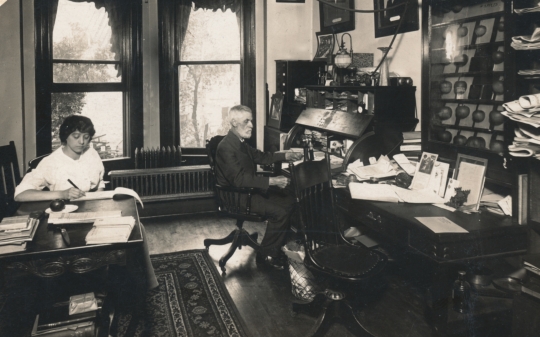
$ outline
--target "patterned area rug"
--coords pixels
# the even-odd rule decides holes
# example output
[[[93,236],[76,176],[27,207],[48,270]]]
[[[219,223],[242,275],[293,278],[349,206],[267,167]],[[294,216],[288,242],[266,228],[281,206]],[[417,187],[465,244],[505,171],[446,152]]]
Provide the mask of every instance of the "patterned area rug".
[[[133,319],[133,312],[120,309],[118,319],[118,336],[195,336],[228,336],[233,337],[250,336],[243,321],[228,292],[214,263],[205,250],[192,250],[186,251],[150,256],[160,285],[147,294],[145,312],[140,319]]]

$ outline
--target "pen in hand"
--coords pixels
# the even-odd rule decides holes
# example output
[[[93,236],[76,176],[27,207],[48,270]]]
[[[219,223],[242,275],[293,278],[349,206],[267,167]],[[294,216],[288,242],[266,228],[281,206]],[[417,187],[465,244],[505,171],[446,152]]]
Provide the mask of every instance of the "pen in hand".
[[[70,184],[75,188],[81,190],[69,179],[67,179]]]
[[[67,179],[70,184],[78,191],[74,192],[77,194],[71,194],[69,198],[70,200],[73,199],[77,199],[85,195],[85,192],[83,191],[79,188],[69,179]]]

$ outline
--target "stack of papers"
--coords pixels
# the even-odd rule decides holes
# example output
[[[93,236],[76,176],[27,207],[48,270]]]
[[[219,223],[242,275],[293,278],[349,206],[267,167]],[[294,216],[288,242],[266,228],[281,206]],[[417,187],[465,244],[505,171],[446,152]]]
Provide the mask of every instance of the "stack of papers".
[[[104,218],[98,219],[94,222],[94,226],[86,236],[86,244],[94,244],[117,243],[127,242],[134,226],[136,222],[135,218],[131,216],[123,216],[125,217],[109,218]]]
[[[528,125],[522,124],[514,129],[515,137],[512,145],[509,145],[509,154],[518,157],[533,157],[540,158],[540,130]]]
[[[516,50],[524,50],[539,49],[540,47],[540,28],[536,28],[533,33],[532,35],[520,36],[518,36],[512,37],[512,41],[511,46],[512,47]]]
[[[48,223],[57,225],[64,224],[89,223],[93,223],[96,219],[105,218],[117,218],[122,216],[121,211],[119,210],[112,211],[90,212],[68,213],[54,212],[49,215]]]
[[[363,163],[359,160],[349,164],[346,170],[355,174],[360,181],[365,180],[369,180],[372,178],[378,179],[391,177],[396,176],[398,172],[397,172],[387,156],[381,156],[378,161],[374,164],[366,166],[363,166]]]
[[[538,5],[535,7],[519,9],[514,9],[514,12],[517,14],[521,14],[535,12],[540,12],[540,5]]]
[[[0,223],[0,254],[4,254],[23,251],[26,249],[27,242],[32,241],[40,221],[41,213],[34,213],[30,215],[10,217],[5,217]]]

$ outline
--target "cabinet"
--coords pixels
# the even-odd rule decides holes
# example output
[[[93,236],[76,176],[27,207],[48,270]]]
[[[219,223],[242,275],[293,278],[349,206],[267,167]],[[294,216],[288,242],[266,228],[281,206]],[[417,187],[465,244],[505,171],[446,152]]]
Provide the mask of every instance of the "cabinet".
[[[276,60],[276,92],[281,92],[284,97],[281,122],[279,129],[286,132],[293,126],[296,119],[305,107],[305,103],[301,102],[295,101],[295,89],[303,88],[307,85],[314,85],[319,84],[319,77],[325,68],[326,62],[317,62],[305,60]]]
[[[340,163],[336,169],[344,170],[348,164],[360,158],[367,165],[369,157],[377,157],[383,154],[389,154],[397,149],[402,140],[402,132],[414,130],[418,121],[415,117],[415,95],[416,87],[410,86],[380,86],[376,87],[348,86],[329,87],[325,86],[306,86],[306,110],[302,112],[296,121],[295,125],[289,132],[285,141],[285,149],[302,146],[302,138],[306,131],[311,132],[315,131],[314,135],[315,147],[322,149],[334,149],[333,140],[343,145],[343,150],[337,151],[330,151],[336,159],[335,163]]]
[[[423,2],[423,20],[422,139],[423,151],[438,153],[441,160],[455,161],[458,152],[488,159],[487,180],[510,186],[513,181],[512,174],[505,168],[504,155],[513,137],[513,124],[501,115],[503,103],[516,99],[518,92],[516,85],[516,71],[515,52],[510,46],[511,39],[515,23],[512,16],[512,2],[500,0],[492,1],[433,1]]]

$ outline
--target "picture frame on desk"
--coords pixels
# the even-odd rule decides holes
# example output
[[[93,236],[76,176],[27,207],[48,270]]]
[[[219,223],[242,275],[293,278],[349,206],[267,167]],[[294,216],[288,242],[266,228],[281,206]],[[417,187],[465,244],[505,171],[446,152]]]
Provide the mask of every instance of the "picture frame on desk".
[[[267,125],[275,128],[280,129],[282,117],[282,113],[284,98],[283,94],[280,91],[271,96],[271,100],[270,109],[267,118]]]
[[[467,207],[467,206],[476,211],[478,210],[484,187],[486,171],[487,171],[488,160],[487,159],[458,153],[456,161],[456,164],[453,175],[453,179],[458,180],[463,191],[470,190],[468,197],[463,206]]]

